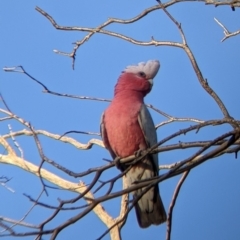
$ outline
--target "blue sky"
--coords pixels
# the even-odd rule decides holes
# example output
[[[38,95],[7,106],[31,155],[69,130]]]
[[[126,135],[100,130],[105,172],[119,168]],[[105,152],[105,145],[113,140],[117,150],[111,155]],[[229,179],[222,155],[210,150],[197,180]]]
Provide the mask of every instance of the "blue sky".
[[[219,119],[223,117],[221,112],[214,100],[200,86],[189,60],[183,50],[171,47],[142,47],[105,35],[97,34],[78,49],[74,71],[71,67],[71,59],[54,53],[53,49],[67,52],[71,52],[75,42],[82,39],[86,33],[65,31],[57,31],[50,22],[34,9],[37,5],[51,15],[59,25],[68,26],[96,27],[111,17],[126,19],[132,18],[147,8],[155,5],[156,1],[95,1],[13,1],[2,0],[0,4],[0,31],[1,39],[0,50],[1,54],[0,63],[1,68],[22,65],[27,72],[43,83],[50,89],[56,92],[112,99],[114,86],[121,71],[128,65],[157,58],[161,63],[161,68],[154,82],[154,87],[145,101],[173,116],[180,117],[192,117],[204,120]],[[192,170],[182,188],[174,210],[172,239],[191,239],[200,240],[204,239],[233,240],[238,239],[240,234],[240,162],[232,155],[224,155],[219,158],[211,160]],[[229,39],[222,43],[223,29],[214,21],[214,17],[221,21],[231,32],[240,29],[238,9],[234,13],[230,7],[216,7],[197,2],[173,4],[168,10],[181,23],[190,47],[194,54],[203,75],[225,104],[233,118],[240,119],[239,105],[240,97],[239,93],[240,59],[239,36]],[[42,88],[23,74],[0,72],[0,90],[11,110],[16,114],[32,124],[35,129],[44,129],[52,133],[60,134],[72,130],[99,132],[100,116],[109,103],[94,101],[72,99],[50,95],[42,92]],[[37,197],[41,189],[40,179],[16,167],[8,165],[1,165],[0,176],[5,175],[12,179],[7,185],[16,191],[12,192],[0,186],[1,203],[0,215],[19,220],[32,205],[22,193]],[[45,155],[73,171],[81,172],[93,167],[105,164],[101,159],[110,157],[106,150],[96,146],[87,151],[78,150],[67,144],[60,143],[40,136]],[[142,41],[149,41],[153,35],[156,40],[167,41],[181,41],[178,30],[161,10],[153,12],[138,22],[130,25],[112,24],[107,29],[127,35]],[[85,218],[60,233],[58,239],[95,239],[105,231],[105,227],[92,212]],[[142,230],[138,228],[134,210],[129,216],[121,235],[124,240],[137,239],[165,239],[166,224]],[[182,136],[170,142],[210,140],[231,129],[227,126],[210,126],[197,134],[193,133]],[[40,159],[34,141],[29,137],[25,136],[17,138],[27,160],[39,165]],[[159,154],[160,164],[168,164],[182,160],[194,152],[192,150],[180,150]],[[161,195],[166,209],[168,209],[178,177],[160,183]],[[174,123],[158,129],[158,138],[162,139],[178,130],[189,126],[194,123]],[[66,191],[50,191],[49,197],[43,196],[42,201],[51,204],[57,204],[57,198],[68,199],[77,195]],[[37,207],[25,221],[37,224],[52,213]],[[5,134],[9,132],[7,124],[11,124],[13,131],[23,130],[23,126],[13,120],[0,123],[0,134]],[[103,203],[104,208],[115,218],[119,212],[119,199]],[[48,228],[58,225],[78,212],[63,212]],[[50,166],[43,166],[64,178],[74,182],[79,181],[54,169]],[[79,141],[85,143],[93,136],[70,134]],[[109,179],[119,172],[115,168],[103,175],[102,180]],[[164,117],[152,111],[155,124],[165,121]],[[90,183],[92,177],[85,177],[84,182]],[[120,189],[122,182],[118,182],[115,190]],[[16,228],[17,232],[25,229]]]

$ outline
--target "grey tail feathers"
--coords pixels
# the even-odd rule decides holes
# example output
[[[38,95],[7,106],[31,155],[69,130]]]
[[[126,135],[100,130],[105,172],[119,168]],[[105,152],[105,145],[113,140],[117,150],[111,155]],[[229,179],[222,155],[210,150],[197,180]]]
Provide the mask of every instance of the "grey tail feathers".
[[[154,225],[158,225],[165,222],[167,218],[163,203],[160,196],[159,191],[158,184],[148,191],[154,191],[153,199],[148,199],[149,195],[148,196],[148,192],[142,196],[136,204],[135,207],[136,214],[139,225],[142,228],[146,228],[150,226],[152,224]],[[136,198],[139,192],[135,192],[134,197]],[[151,210],[149,206],[153,206],[151,208]]]

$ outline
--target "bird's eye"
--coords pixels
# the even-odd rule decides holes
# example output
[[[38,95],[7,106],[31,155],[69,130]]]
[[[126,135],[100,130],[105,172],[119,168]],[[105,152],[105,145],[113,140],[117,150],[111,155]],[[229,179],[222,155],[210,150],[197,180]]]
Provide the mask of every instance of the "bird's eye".
[[[144,77],[146,77],[146,74],[143,72],[139,72],[139,74],[138,72],[139,76]]]

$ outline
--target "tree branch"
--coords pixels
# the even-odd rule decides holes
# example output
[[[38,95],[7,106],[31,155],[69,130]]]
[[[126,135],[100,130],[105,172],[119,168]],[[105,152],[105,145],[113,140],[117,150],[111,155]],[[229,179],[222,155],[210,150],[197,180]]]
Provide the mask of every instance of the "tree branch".
[[[219,25],[223,28],[223,32],[225,36],[224,37],[221,41],[222,42],[229,38],[237,35],[240,34],[240,30],[234,32],[230,32],[220,21],[215,18],[214,19],[218,24]],[[240,2],[239,3],[240,5]]]

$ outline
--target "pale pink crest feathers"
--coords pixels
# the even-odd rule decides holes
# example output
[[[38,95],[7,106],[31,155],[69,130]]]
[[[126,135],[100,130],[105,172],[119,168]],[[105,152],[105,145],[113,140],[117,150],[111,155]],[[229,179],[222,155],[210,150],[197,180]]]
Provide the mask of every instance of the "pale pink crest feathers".
[[[125,68],[123,72],[129,73],[133,73],[136,74],[140,72],[144,72],[146,74],[147,78],[152,79],[155,77],[160,67],[160,62],[157,60],[150,60],[146,62],[141,62],[136,65],[130,65]]]

